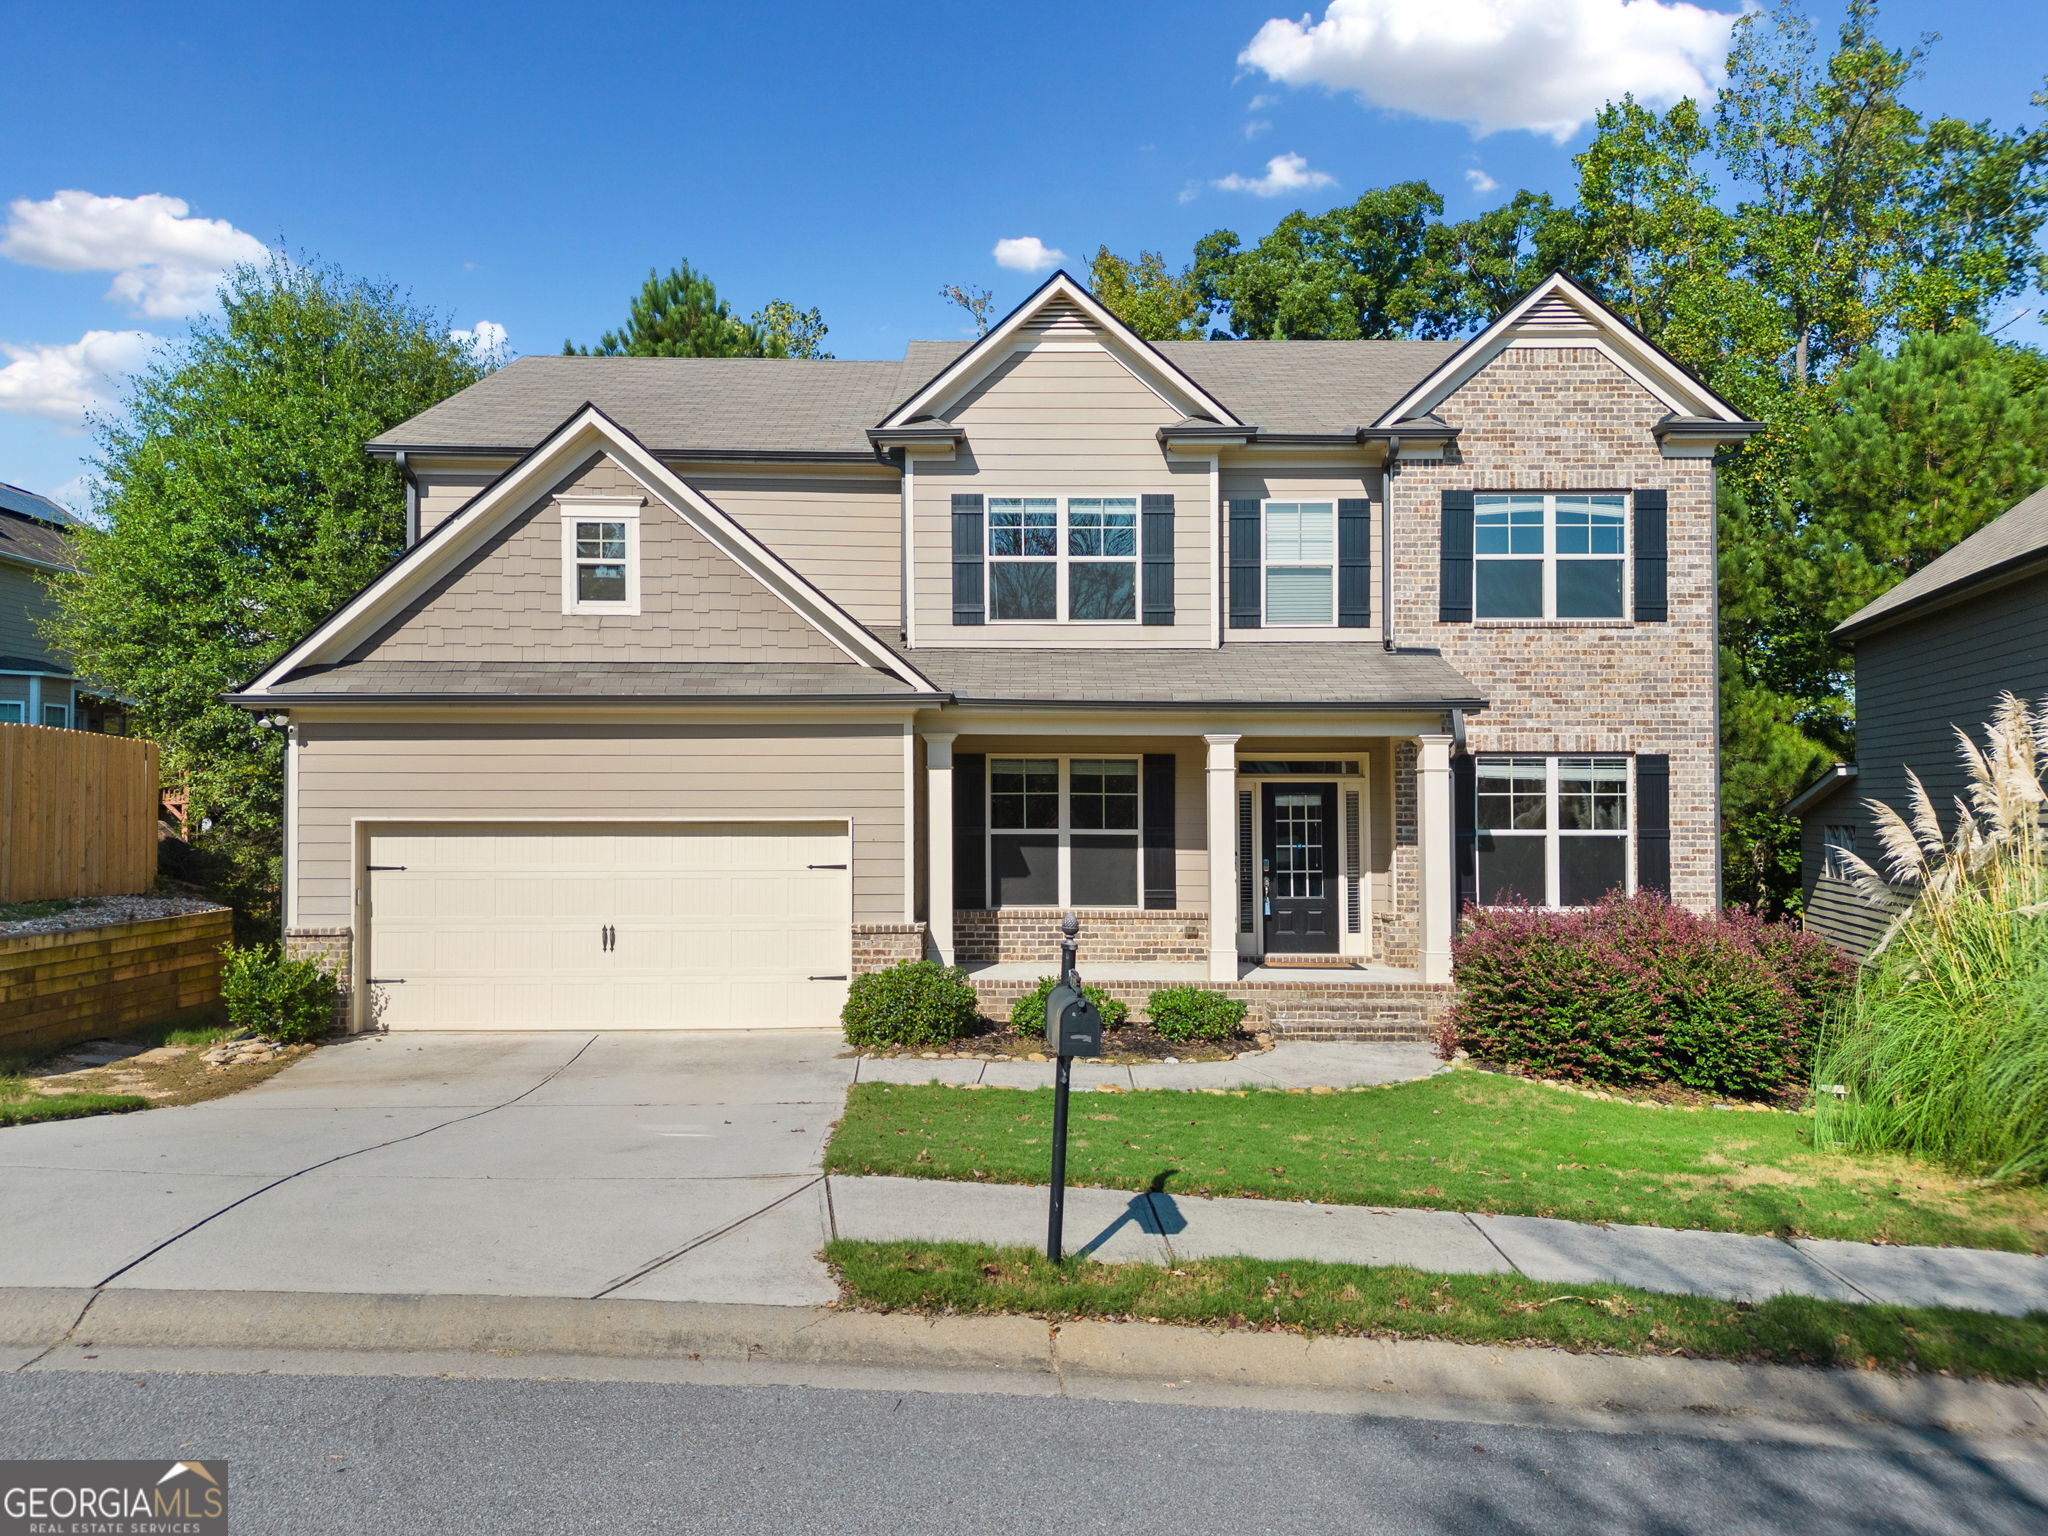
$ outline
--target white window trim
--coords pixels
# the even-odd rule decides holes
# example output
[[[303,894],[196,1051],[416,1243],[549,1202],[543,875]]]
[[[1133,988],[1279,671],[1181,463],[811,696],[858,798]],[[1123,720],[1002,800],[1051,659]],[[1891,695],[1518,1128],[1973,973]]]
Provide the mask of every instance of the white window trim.
[[[557,498],[562,521],[562,612],[566,614],[638,616],[641,611],[640,513],[645,501],[643,497],[588,497],[564,496]],[[584,601],[577,596],[576,526],[580,522],[623,522],[625,535],[625,598],[621,601]]]
[[[1339,534],[1337,498],[1313,496],[1263,498],[1260,503],[1260,581],[1261,627],[1288,630],[1324,630],[1337,628],[1339,572]],[[1328,620],[1285,623],[1273,620],[1269,588],[1270,558],[1270,541],[1267,521],[1269,508],[1275,504],[1293,506],[1316,505],[1329,507],[1331,522],[1331,555],[1327,565],[1330,575],[1330,607]],[[1316,562],[1282,562],[1290,568],[1307,568]]]
[[[1054,911],[1072,908],[1071,854],[1073,834],[1132,837],[1136,901],[1126,906],[1090,903],[1086,910],[1144,911],[1144,777],[1142,756],[1127,753],[1065,754],[1033,752],[988,753],[984,777],[984,867],[990,911]],[[1076,760],[1131,762],[1135,767],[1138,786],[1138,825],[1132,829],[1073,828],[1071,817],[1071,763]],[[995,828],[993,815],[995,764],[999,761],[1042,761],[1050,758],[1058,762],[1058,828]],[[1059,899],[1049,904],[1003,904],[997,899],[994,844],[997,836],[1041,834],[1056,832]]]
[[[1064,493],[1006,491],[985,493],[983,503],[984,626],[1035,628],[1104,625],[1138,628],[1143,622],[1143,494],[1134,492]],[[1129,619],[1073,619],[1065,616],[1069,610],[1069,566],[1076,560],[1104,563],[1123,562],[1124,557],[1073,556],[1068,551],[1068,517],[1072,500],[1100,501],[1127,500],[1133,502],[1133,554],[1127,559],[1132,568],[1133,611]],[[1000,500],[1051,501],[1055,507],[1055,552],[1053,556],[999,556],[993,553],[993,504]],[[994,568],[999,564],[1032,565],[1053,563],[1056,570],[1055,615],[1052,619],[1011,619],[995,617]]]
[[[1568,489],[1555,491],[1484,490],[1475,493],[1473,622],[1478,625],[1516,625],[1609,626],[1633,622],[1633,493],[1629,491]],[[1561,554],[1554,548],[1556,503],[1559,496],[1619,496],[1622,502],[1622,550],[1617,554]],[[1543,502],[1544,551],[1539,557],[1526,554],[1482,554],[1478,548],[1478,499],[1490,496],[1538,498]],[[1586,617],[1559,617],[1556,612],[1556,574],[1559,561],[1595,561],[1619,561],[1621,565],[1621,612],[1610,616]],[[1525,561],[1539,558],[1542,566],[1543,615],[1522,617],[1482,616],[1478,610],[1478,567],[1482,562]]]
[[[26,703],[22,700],[0,700],[0,723],[7,723],[26,724]]]
[[[1476,754],[1481,765],[1488,759],[1542,758],[1546,765],[1545,781],[1546,825],[1542,831],[1478,828],[1476,804],[1474,808],[1475,836],[1531,840],[1541,839],[1545,844],[1545,887],[1542,906],[1553,911],[1584,910],[1580,907],[1565,907],[1561,901],[1561,865],[1559,844],[1564,837],[1620,839],[1624,844],[1624,891],[1631,896],[1636,893],[1636,842],[1637,789],[1634,755],[1609,752],[1581,752],[1549,753],[1499,751]],[[1625,762],[1627,799],[1625,828],[1619,831],[1565,831],[1559,824],[1559,766],[1564,758],[1619,759]]]

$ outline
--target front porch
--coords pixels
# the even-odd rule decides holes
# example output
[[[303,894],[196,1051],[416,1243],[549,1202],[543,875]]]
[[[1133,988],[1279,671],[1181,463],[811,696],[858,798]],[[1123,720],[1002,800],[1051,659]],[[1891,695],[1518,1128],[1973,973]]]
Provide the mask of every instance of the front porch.
[[[1448,1004],[1454,882],[1448,721],[1431,715],[1259,720],[1231,731],[1134,716],[1077,716],[1031,731],[977,728],[921,732],[921,901],[930,955],[965,969],[992,1017],[1057,968],[1060,916],[1074,910],[1081,921],[1080,972],[1140,1012],[1151,989],[1174,984],[1213,988],[1247,1002],[1251,1026],[1296,1038],[1420,1039]]]

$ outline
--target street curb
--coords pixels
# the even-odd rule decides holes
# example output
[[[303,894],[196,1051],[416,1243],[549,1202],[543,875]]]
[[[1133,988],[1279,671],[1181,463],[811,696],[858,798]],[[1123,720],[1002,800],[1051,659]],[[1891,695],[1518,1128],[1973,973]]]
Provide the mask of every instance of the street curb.
[[[1079,1397],[1136,1385],[1351,1397],[1390,1411],[1402,1400],[1502,1405],[1579,1415],[1658,1416],[1759,1424],[1898,1428],[2048,1441],[2048,1395],[2022,1387],[1924,1376],[1569,1353],[1560,1350],[1218,1330],[1139,1323],[1075,1322],[1055,1326],[1031,1317],[937,1317],[767,1305],[530,1297],[0,1288],[0,1343],[38,1352],[37,1369],[81,1368],[101,1351],[377,1352],[566,1357],[884,1369],[1033,1379]]]

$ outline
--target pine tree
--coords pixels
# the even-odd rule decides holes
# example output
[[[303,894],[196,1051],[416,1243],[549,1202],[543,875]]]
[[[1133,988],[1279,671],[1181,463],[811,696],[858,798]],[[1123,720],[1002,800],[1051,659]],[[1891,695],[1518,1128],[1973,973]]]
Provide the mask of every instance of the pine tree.
[[[652,271],[633,303],[624,329],[604,332],[595,347],[580,347],[565,341],[563,354],[580,356],[705,357],[767,357],[787,355],[785,344],[762,324],[741,319],[719,296],[711,280],[683,261],[665,275]]]

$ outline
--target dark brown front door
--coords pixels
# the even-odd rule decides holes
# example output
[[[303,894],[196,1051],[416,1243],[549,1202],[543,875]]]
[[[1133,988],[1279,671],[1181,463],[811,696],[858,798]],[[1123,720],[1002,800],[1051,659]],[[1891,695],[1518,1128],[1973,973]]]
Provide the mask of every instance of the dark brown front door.
[[[1263,877],[1266,908],[1264,948],[1269,953],[1334,953],[1338,951],[1336,852],[1338,837],[1336,785],[1267,783],[1263,788]]]

